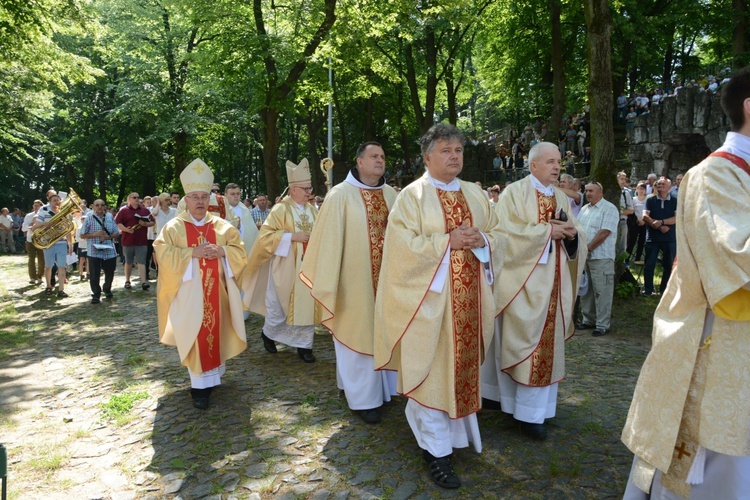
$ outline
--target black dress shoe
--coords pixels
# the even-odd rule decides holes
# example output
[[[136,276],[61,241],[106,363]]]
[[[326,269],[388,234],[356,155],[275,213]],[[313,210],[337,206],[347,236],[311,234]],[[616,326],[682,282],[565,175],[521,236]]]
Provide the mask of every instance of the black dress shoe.
[[[309,363],[314,363],[316,360],[315,356],[312,353],[312,349],[310,349],[298,348],[297,351],[299,356],[304,362]]]
[[[275,342],[271,339],[266,336],[265,335],[263,331],[261,332],[261,336],[263,343],[264,347],[266,351],[272,354],[278,353],[277,352],[277,348]]]
[[[98,297],[93,297],[91,300],[91,304],[99,304],[100,302],[100,298]]]
[[[209,397],[212,391],[212,388],[201,389],[197,389],[193,388],[191,391],[191,395],[193,400],[193,404],[195,408],[203,410],[209,408]]]
[[[580,323],[575,326],[577,330],[586,330],[595,328],[595,325],[592,325],[584,323]]]
[[[545,440],[547,436],[547,427],[543,424],[527,423],[529,422],[518,421],[520,432],[526,436],[535,440]]]
[[[369,409],[367,410],[359,410],[358,413],[359,415],[365,423],[372,424],[381,422],[381,417],[377,409]]]
[[[592,336],[597,337],[598,337],[602,336],[606,334],[611,330],[607,329],[596,329],[592,332]]]

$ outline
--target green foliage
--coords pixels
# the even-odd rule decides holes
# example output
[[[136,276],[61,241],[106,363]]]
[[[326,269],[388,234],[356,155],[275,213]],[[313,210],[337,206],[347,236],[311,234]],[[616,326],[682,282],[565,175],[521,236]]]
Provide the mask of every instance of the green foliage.
[[[634,284],[629,282],[621,282],[616,285],[615,290],[615,296],[621,299],[625,299],[635,297],[638,291],[638,287]]]

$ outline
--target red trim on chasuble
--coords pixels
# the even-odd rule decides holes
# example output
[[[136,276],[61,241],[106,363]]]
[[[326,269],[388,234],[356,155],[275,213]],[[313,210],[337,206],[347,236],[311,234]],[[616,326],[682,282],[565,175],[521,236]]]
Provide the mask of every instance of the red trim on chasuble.
[[[203,372],[219,367],[221,363],[220,348],[220,288],[219,271],[220,259],[198,259],[200,275],[203,292],[203,318],[196,341],[198,347],[201,366]],[[216,244],[216,234],[212,222],[199,227],[186,221],[185,225],[188,247],[194,247],[204,243]]]
[[[218,205],[209,205],[207,211],[217,215],[222,219],[226,219],[226,207],[223,196],[216,194],[216,200]]]
[[[370,252],[370,259],[374,297],[377,293],[378,282],[382,261],[382,255],[385,233],[389,211],[381,189],[369,189],[359,188],[365,205],[368,230],[368,237]]]
[[[536,387],[550,386],[551,382],[554,357],[555,343],[556,317],[558,306],[560,279],[560,240],[552,241],[555,246],[555,276],[547,312],[539,343],[530,356],[531,365],[528,385]],[[548,223],[553,217],[556,210],[556,196],[544,196],[536,190],[539,213],[538,223]]]
[[[482,277],[480,262],[470,250],[450,250],[450,277],[455,357],[454,375],[457,419],[479,411],[480,406],[479,380],[481,339],[481,316],[479,290],[479,281]],[[463,193],[459,191],[443,191],[438,189],[437,193],[441,201],[447,233],[459,227],[465,220],[470,227],[473,222],[472,215]]]
[[[750,165],[742,158],[738,156],[731,153],[719,151],[711,154],[708,156],[717,156],[721,157],[730,161],[750,175]]]

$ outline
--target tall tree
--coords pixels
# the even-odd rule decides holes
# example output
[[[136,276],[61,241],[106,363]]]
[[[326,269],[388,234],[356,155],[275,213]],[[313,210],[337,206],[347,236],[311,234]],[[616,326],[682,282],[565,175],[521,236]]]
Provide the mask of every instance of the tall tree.
[[[289,96],[299,81],[310,60],[333,26],[335,21],[336,0],[324,0],[324,17],[288,69],[281,67],[274,50],[273,37],[269,35],[264,18],[262,0],[253,0],[253,11],[256,33],[259,44],[259,52],[265,67],[265,95],[260,110],[260,114],[263,130],[263,160],[269,196],[272,198],[281,193],[278,156],[279,150],[279,118],[283,103]]]
[[[613,117],[613,103],[611,61],[611,43],[610,38],[613,27],[613,21],[608,0],[584,0],[584,10],[587,27],[588,72],[589,76],[588,93],[591,121],[591,178],[600,182],[604,187],[605,197],[616,204],[619,203],[619,191],[616,179],[617,167],[615,161]]]

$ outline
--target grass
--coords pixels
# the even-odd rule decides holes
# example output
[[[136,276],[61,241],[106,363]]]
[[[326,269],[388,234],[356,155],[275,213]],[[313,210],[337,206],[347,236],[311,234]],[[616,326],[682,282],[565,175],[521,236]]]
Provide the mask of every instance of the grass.
[[[3,305],[0,309],[0,362],[6,359],[16,350],[22,348],[29,347],[33,341],[32,332],[21,323],[16,310],[13,304],[9,302]]]
[[[114,420],[117,425],[121,426],[130,421],[131,417],[130,412],[136,402],[147,398],[149,394],[145,391],[134,392],[127,390],[119,394],[113,395],[108,402],[101,405],[103,419]]]

